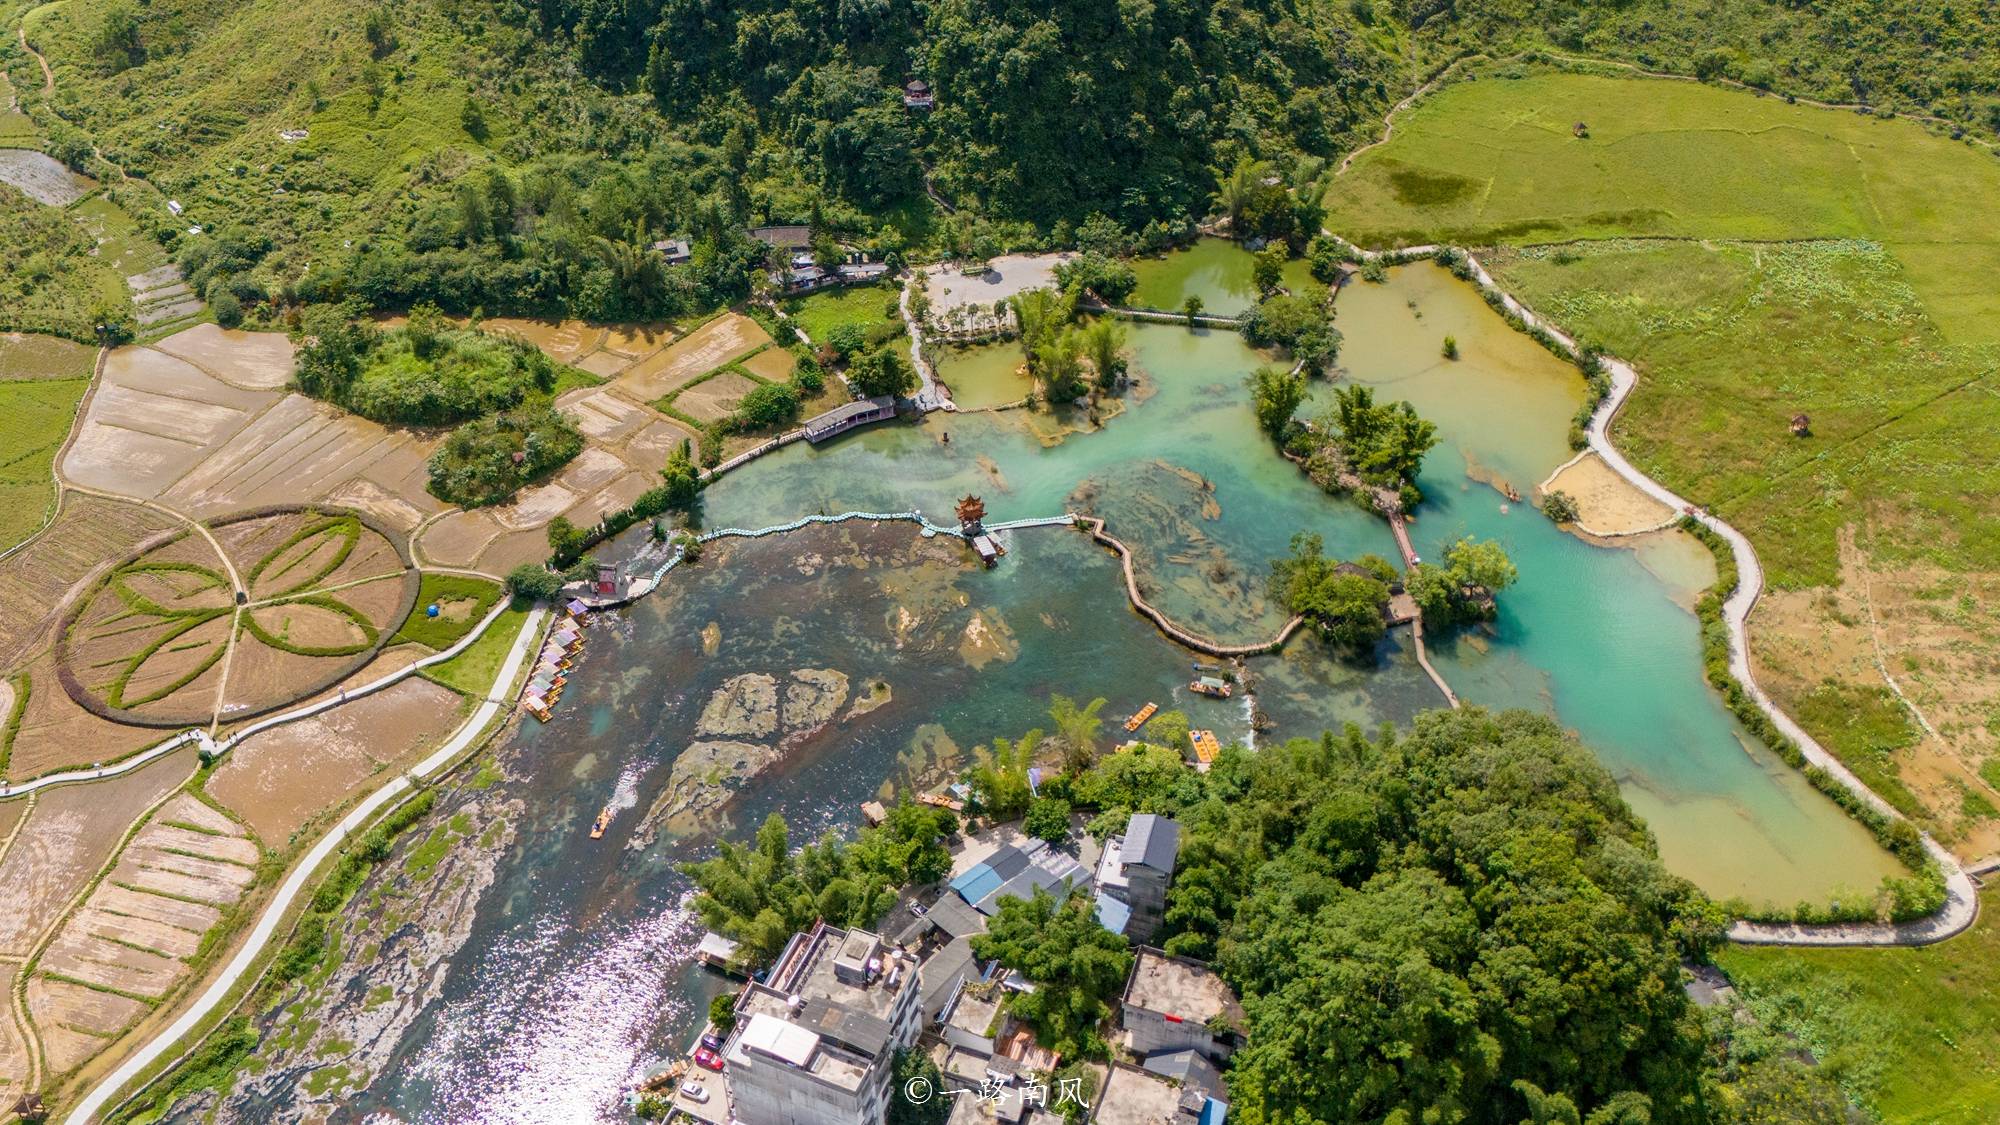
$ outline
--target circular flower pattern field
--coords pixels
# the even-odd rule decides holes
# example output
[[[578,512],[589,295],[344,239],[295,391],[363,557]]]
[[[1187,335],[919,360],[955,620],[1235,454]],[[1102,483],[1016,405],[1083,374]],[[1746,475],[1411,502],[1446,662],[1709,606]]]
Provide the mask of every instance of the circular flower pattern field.
[[[175,726],[249,717],[315,695],[368,663],[411,609],[419,582],[400,542],[356,513],[334,510],[292,509],[245,515],[157,542],[112,569],[67,618],[58,641],[58,669],[65,688],[79,704],[108,719],[141,725]]]

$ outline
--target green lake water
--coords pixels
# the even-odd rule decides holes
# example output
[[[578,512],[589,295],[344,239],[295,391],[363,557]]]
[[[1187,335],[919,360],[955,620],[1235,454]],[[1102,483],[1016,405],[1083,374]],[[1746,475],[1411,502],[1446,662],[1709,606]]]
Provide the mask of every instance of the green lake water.
[[[975,410],[1018,403],[1032,392],[1032,382],[1022,369],[1022,356],[1017,346],[1006,346],[946,347],[936,363],[938,378],[950,389],[954,403],[963,410]]]
[[[692,967],[691,886],[675,867],[779,811],[794,824],[794,841],[858,823],[858,803],[965,763],[970,747],[1042,724],[1049,694],[1108,698],[1106,730],[1148,700],[1183,709],[1225,741],[1253,739],[1251,705],[1189,696],[1192,657],[1128,608],[1114,557],[1070,528],[1005,532],[1006,559],[988,572],[951,538],[923,539],[910,524],[848,524],[756,540],[719,542],[647,600],[601,621],[552,723],[524,725],[499,755],[509,775],[494,796],[519,800],[518,833],[436,1003],[399,1043],[396,1060],[336,1120],[355,1120],[378,1109],[423,1122],[621,1120],[615,1090],[683,1050],[719,980]],[[1575,371],[1506,329],[1470,288],[1426,264],[1340,294],[1344,376],[1414,402],[1446,439],[1428,458],[1415,541],[1429,557],[1465,533],[1501,540],[1521,570],[1494,626],[1434,644],[1434,662],[1469,703],[1549,711],[1592,746],[1659,839],[1668,865],[1716,895],[1779,903],[1875,884],[1895,863],[1799,775],[1747,740],[1702,680],[1692,595],[1712,577],[1704,550],[1676,533],[1613,549],[1582,543],[1484,482],[1505,479],[1524,492],[1568,455],[1565,433],[1583,390]],[[942,523],[963,494],[983,496],[992,522],[1078,510],[1099,513],[1134,550],[1146,594],[1189,628],[1229,642],[1268,638],[1284,617],[1264,593],[1268,564],[1300,529],[1321,533],[1333,555],[1395,554],[1381,519],[1315,488],[1256,432],[1244,379],[1264,359],[1228,333],[1133,325],[1134,392],[1097,430],[1071,431],[1084,420],[1024,411],[947,415],[867,429],[820,447],[797,444],[732,473],[705,493],[707,527],[761,527],[817,512],[920,510]],[[696,833],[626,850],[640,813],[662,789],[709,695],[733,675],[823,667],[891,686],[891,702],[803,739]],[[1409,655],[1399,630],[1366,667],[1332,658],[1308,635],[1246,665],[1270,737],[1309,736],[1346,722],[1400,722],[1443,701]],[[622,810],[601,842],[583,830],[607,801]],[[1011,367],[1011,346],[958,360]],[[1462,359],[1439,358],[1442,334],[1458,337]]]
[[[1206,313],[1228,316],[1240,315],[1256,303],[1258,293],[1253,277],[1252,255],[1227,239],[1201,238],[1191,246],[1159,258],[1142,259],[1133,263],[1139,283],[1128,303],[1137,307],[1179,311],[1188,296],[1200,296]],[[1299,259],[1288,262],[1283,273],[1284,286],[1295,291],[1312,280],[1306,261]]]

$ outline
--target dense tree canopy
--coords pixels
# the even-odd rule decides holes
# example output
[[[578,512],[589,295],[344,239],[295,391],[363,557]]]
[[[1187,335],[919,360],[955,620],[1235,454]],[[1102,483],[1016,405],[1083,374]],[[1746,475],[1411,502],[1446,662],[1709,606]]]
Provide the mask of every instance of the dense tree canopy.
[[[1249,1015],[1248,1046],[1234,1058],[1230,1084],[1235,1116],[1259,1125],[1396,1120],[1514,1124],[1530,1114],[1531,1090],[1558,1095],[1586,1114],[1617,1106],[1645,1106],[1656,1123],[1709,1120],[1702,1086],[1704,1033],[1680,986],[1678,961],[1719,939],[1719,915],[1697,890],[1661,868],[1651,840],[1593,757],[1544,716],[1476,711],[1428,713],[1404,736],[1347,734],[1266,747],[1253,756],[1230,749],[1207,775],[1162,776],[1136,803],[1178,815],[1183,825],[1182,864],[1168,902],[1167,948],[1216,958]],[[1092,772],[1118,770],[1119,753]]]

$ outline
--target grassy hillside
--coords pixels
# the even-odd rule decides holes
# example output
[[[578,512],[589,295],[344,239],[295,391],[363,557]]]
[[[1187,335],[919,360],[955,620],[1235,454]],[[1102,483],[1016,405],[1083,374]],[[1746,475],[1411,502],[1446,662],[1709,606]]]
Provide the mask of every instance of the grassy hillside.
[[[2000,196],[2000,163],[1990,148],[1934,135],[1917,124],[1817,109],[1694,83],[1627,79],[1507,68],[1450,87],[1399,118],[1393,141],[1360,155],[1335,192],[1329,223],[1367,245],[1386,245],[1442,238],[1469,244],[1548,242],[1629,235],[1752,240],[1867,238],[1888,246],[1933,321],[1953,343],[2000,342],[2000,289],[1986,280],[2000,274],[2000,233],[1982,219]],[[1587,125],[1587,138],[1573,135],[1577,123]]]
[[[1920,1122],[1926,1125],[1979,1125],[2000,1118],[2000,895],[1984,894],[1979,921],[1970,933],[1933,947],[1894,950],[1727,948],[1717,957],[1762,1023],[1799,1038],[1851,1095],[1889,1122]]]

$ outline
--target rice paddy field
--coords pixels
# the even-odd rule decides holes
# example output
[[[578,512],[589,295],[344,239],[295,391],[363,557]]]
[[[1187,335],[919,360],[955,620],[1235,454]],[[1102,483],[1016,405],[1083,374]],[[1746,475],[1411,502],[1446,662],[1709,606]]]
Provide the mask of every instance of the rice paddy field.
[[[52,336],[0,335],[0,550],[15,545],[41,526],[56,495],[52,473],[53,457],[67,436],[78,403],[88,387],[93,350]]]

